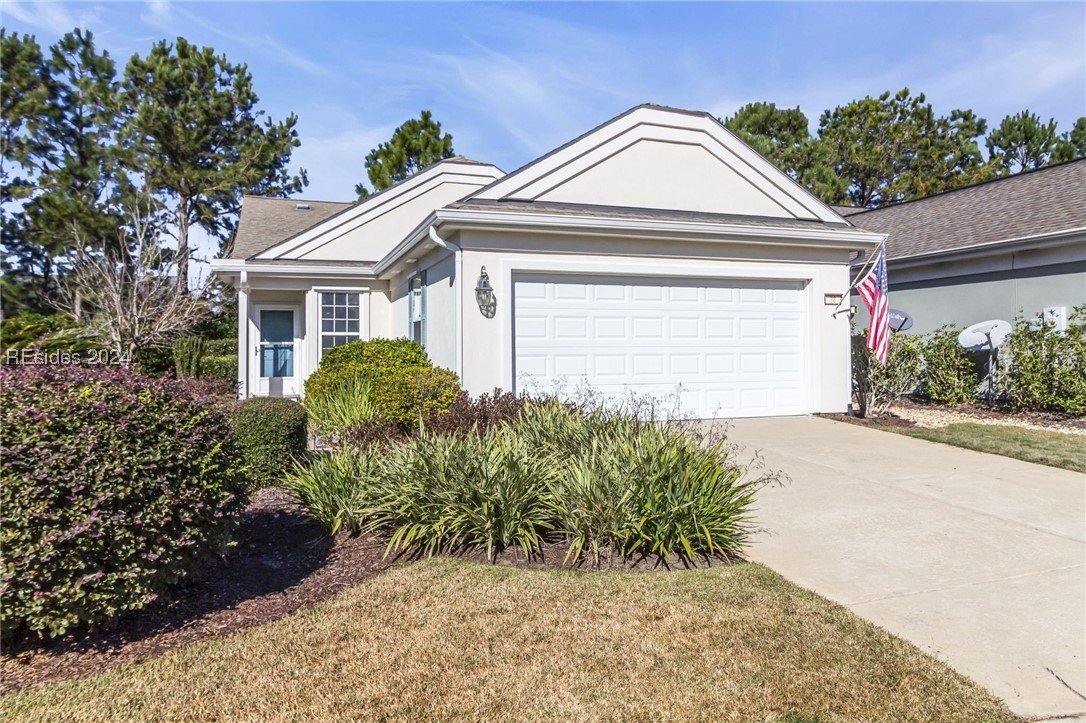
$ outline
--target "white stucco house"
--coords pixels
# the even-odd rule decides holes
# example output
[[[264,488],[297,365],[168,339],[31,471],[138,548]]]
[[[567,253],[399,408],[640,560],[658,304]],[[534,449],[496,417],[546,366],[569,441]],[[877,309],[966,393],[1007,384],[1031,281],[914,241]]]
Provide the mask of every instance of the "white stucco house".
[[[302,395],[305,378],[318,366],[323,349],[357,339],[406,336],[423,343],[434,363],[455,371],[468,391],[568,388],[587,383],[607,394],[635,393],[679,397],[682,412],[704,418],[785,415],[844,410],[849,400],[849,319],[834,310],[849,286],[850,259],[876,248],[885,235],[858,229],[746,145],[709,114],[643,104],[632,109],[511,173],[464,157],[445,160],[355,205],[246,197],[233,254],[213,263],[213,271],[239,289],[239,377],[240,395]]]

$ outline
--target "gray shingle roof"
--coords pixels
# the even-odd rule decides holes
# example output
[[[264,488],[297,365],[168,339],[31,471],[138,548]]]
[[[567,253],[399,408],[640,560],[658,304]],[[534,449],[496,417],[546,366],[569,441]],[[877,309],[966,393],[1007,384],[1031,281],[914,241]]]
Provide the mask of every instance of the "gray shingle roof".
[[[246,259],[354,205],[343,202],[308,201],[291,198],[268,198],[256,196],[244,196],[239,226],[230,259]],[[298,206],[308,206],[304,210]]]
[[[1086,227],[1086,159],[1080,159],[874,210],[861,210],[848,216],[849,221],[862,229],[888,234],[886,258],[891,259],[965,248],[1035,235]]]

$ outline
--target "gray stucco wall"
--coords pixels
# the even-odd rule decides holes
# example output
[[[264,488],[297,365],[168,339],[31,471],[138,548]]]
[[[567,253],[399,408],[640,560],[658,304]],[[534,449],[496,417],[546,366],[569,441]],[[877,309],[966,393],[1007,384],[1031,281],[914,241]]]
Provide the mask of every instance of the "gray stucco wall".
[[[960,328],[985,320],[998,319],[1013,321],[1017,317],[1034,317],[1047,307],[1065,306],[1069,315],[1073,307],[1086,304],[1086,261],[1019,270],[949,277],[895,284],[892,269],[890,273],[890,307],[910,313],[915,323],[910,333],[926,334],[948,323]],[[853,295],[852,303],[858,307],[854,323],[856,330],[866,328],[868,321],[867,310],[858,296]]]

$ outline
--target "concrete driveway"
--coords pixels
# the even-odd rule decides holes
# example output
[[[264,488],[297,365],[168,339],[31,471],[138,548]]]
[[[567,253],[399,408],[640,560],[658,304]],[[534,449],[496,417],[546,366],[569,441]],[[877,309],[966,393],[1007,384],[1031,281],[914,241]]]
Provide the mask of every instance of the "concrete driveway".
[[[785,486],[763,489],[758,499],[760,529],[750,549],[751,557],[922,648],[1003,698],[1016,714],[1032,717],[1086,716],[1086,563],[1086,479],[1084,475],[812,417],[734,420],[729,438],[749,450],[759,450],[769,468],[785,471],[792,479]]]

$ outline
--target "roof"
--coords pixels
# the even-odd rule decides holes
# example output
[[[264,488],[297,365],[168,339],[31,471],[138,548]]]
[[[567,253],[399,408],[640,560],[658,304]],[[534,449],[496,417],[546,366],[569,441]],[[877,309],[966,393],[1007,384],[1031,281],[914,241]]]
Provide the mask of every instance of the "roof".
[[[887,256],[889,260],[961,249],[1027,237],[1086,228],[1086,158],[1072,161],[997,179],[915,200],[875,209],[859,210],[850,214],[848,220],[862,229],[888,234]]]
[[[532,214],[550,214],[589,217],[711,223],[776,228],[815,228],[834,227],[844,229],[848,228],[847,224],[829,224],[821,221],[729,214],[704,213],[673,210],[622,207],[549,202],[496,201],[470,198],[449,204],[445,208]]]
[[[352,206],[353,203],[304,200],[292,198],[273,198],[245,195],[243,200],[239,226],[229,258],[245,259],[298,233]]]

